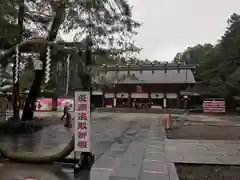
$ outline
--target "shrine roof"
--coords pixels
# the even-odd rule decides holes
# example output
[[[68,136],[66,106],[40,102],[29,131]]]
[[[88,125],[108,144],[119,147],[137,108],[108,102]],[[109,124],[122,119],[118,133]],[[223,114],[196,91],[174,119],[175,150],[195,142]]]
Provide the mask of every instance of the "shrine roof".
[[[135,65],[137,64],[125,65],[102,65],[99,69],[99,71],[118,71],[116,70],[124,71],[128,70],[132,71],[139,70],[153,70],[151,69],[158,70],[163,70],[167,69],[168,70],[185,69],[190,69],[192,70],[199,66],[200,65],[194,64],[188,64],[172,63],[161,63],[157,64],[141,64]]]
[[[142,73],[141,73],[138,71],[134,72],[134,74],[138,79],[141,84],[147,83],[150,84],[167,84],[172,83],[170,84],[187,83],[195,83],[195,80],[191,70],[187,70],[187,73],[186,70],[180,70],[179,72],[176,70],[169,70],[165,72],[164,70],[155,70],[154,73],[151,71],[142,71]],[[132,83],[126,79],[126,81],[121,82],[127,84]]]
[[[114,84],[181,84],[185,83],[190,84],[194,84],[195,80],[192,72],[191,69],[173,69],[167,70],[162,69],[158,70],[144,70],[140,71],[138,70],[134,70],[126,71],[128,70],[118,71],[114,71],[100,72],[98,73],[101,78],[105,79],[105,81],[111,81],[111,79]],[[128,78],[130,77],[128,76],[133,76],[134,74],[135,79]]]

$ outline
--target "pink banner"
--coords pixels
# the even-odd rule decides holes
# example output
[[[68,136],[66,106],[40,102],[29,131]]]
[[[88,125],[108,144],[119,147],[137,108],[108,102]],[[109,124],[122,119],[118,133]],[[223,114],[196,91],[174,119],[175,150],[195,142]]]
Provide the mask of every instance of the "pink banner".
[[[52,106],[53,102],[51,98],[38,98],[35,104],[37,112],[38,111],[52,111]]]
[[[225,101],[223,100],[219,100],[205,101],[204,99],[203,104],[203,112],[205,112],[210,113],[208,112],[215,113],[225,113],[226,111]]]
[[[69,111],[74,111],[74,99],[72,98],[58,98],[57,101],[57,110],[59,111],[63,111],[64,110],[64,106],[67,105],[69,109]]]

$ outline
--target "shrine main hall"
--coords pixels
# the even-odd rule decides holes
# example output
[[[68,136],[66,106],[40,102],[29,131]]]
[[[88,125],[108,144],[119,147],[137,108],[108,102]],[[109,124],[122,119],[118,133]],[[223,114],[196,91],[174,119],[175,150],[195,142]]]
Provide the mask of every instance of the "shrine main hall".
[[[134,108],[132,107],[141,108],[185,108],[190,97],[197,94],[193,92],[188,92],[195,84],[194,74],[196,67],[195,65],[187,65],[168,63],[163,64],[149,64],[133,65],[121,66],[115,65],[103,66],[99,69],[95,78],[94,83],[98,84],[100,88],[96,91],[93,91],[93,95],[98,102],[97,106],[108,107],[108,108],[115,107],[119,108],[121,107]]]

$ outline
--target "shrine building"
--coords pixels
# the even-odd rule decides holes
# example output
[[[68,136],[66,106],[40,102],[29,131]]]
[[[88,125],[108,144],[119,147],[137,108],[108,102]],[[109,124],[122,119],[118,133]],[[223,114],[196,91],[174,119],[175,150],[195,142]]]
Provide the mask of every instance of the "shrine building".
[[[101,93],[97,95],[101,95],[101,107],[115,107],[119,108],[121,107],[134,108],[132,107],[141,108],[186,108],[188,101],[189,97],[196,95],[196,93],[188,92],[186,91],[195,85],[194,73],[196,67],[193,65],[185,65],[169,63],[163,64],[149,64],[135,65],[121,66],[115,65],[103,66],[98,70],[97,75],[94,81],[99,84],[101,88]]]

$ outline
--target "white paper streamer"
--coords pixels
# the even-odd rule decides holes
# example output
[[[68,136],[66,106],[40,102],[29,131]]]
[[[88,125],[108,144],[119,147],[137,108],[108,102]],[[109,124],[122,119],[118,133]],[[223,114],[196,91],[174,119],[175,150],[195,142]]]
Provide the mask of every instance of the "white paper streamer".
[[[66,84],[66,88],[65,95],[69,94],[68,93],[69,87],[69,75],[70,71],[69,73],[70,58],[70,54],[68,54],[67,61],[67,73]]]
[[[16,60],[15,64],[16,62],[15,67],[15,72],[14,83],[17,83],[19,78],[19,58],[20,52],[19,51],[19,47],[20,46],[16,45]]]
[[[51,66],[50,68],[51,64],[51,59],[50,54],[51,50],[49,46],[47,47],[46,58],[46,63],[45,78],[45,83],[48,83],[50,79],[50,74]]]

